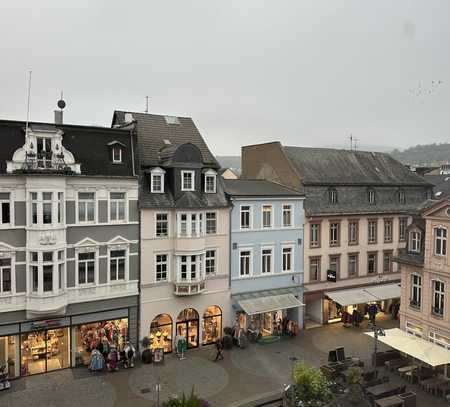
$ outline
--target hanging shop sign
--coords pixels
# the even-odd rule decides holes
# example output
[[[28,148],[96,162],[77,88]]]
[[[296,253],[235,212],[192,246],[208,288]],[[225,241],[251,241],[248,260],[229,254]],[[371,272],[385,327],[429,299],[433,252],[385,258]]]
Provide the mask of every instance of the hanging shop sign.
[[[336,282],[337,280],[337,274],[336,270],[327,270],[327,281],[332,282]]]

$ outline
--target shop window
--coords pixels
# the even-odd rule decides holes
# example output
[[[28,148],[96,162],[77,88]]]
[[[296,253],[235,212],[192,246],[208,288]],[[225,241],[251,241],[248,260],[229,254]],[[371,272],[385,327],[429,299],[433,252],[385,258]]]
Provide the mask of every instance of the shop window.
[[[377,273],[377,254],[375,253],[369,253],[368,256],[368,262],[367,269],[368,274],[373,274]]]
[[[205,311],[203,315],[202,345],[214,344],[217,340],[221,339],[222,325],[222,312],[219,306],[209,306]]]
[[[249,250],[241,250],[239,254],[240,262],[240,267],[239,271],[240,277],[246,277],[251,275],[251,251]]]
[[[444,282],[437,280],[432,280],[432,313],[437,316],[443,317],[444,313],[444,307],[445,301],[444,303],[445,293],[445,286]]]
[[[242,205],[240,208],[240,228],[243,229],[250,229],[251,227],[251,206],[247,205]]]
[[[160,282],[167,281],[168,277],[168,255],[166,254],[157,254],[156,257],[156,282]]]
[[[11,292],[12,290],[12,281],[11,262],[11,258],[0,258],[0,294],[7,294]]]
[[[182,191],[194,191],[195,189],[195,172],[193,171],[181,171],[182,183]]]
[[[96,256],[95,252],[88,252],[86,253],[78,253],[78,285],[92,284],[96,283],[95,282],[95,270]]]
[[[11,211],[10,194],[8,193],[0,193],[0,225],[7,225],[11,223]]]
[[[392,229],[392,225],[393,223],[391,219],[385,219],[384,222],[384,241],[385,243],[389,243],[392,242],[392,234],[393,230]]]
[[[410,306],[411,306],[415,308],[420,308],[421,306],[422,281],[422,277],[420,275],[416,274],[412,274],[411,277],[411,289]]]
[[[4,336],[0,338],[0,366],[5,366],[9,378],[13,378],[20,375],[18,369],[16,369],[18,362],[19,356],[17,351],[16,353],[16,343],[18,337],[14,336]]]
[[[168,237],[168,214],[166,213],[157,213],[156,216],[156,232],[155,230],[156,237]]]
[[[319,257],[313,257],[311,258],[310,259],[310,280],[311,282],[316,281],[320,281],[321,269],[321,261]]]
[[[369,220],[368,223],[368,242],[369,244],[373,244],[377,243],[377,220]]]
[[[293,259],[293,247],[283,247],[282,250],[282,271],[287,272],[293,271],[292,265]]]
[[[434,254],[440,256],[445,256],[446,254],[447,242],[447,229],[442,227],[438,227],[434,229]]]
[[[406,241],[407,221],[409,220],[406,218],[399,218],[399,241]]]
[[[126,250],[110,250],[110,264],[109,277],[110,275],[109,281],[120,281],[125,280],[126,255]]]
[[[320,247],[320,223],[312,223],[310,226],[310,247],[312,248],[316,248]]]
[[[156,317],[153,320],[150,327],[150,347],[152,350],[160,348],[164,348],[164,353],[168,353],[172,352],[172,333],[173,325],[172,318],[167,314],[161,314]]]
[[[206,212],[206,234],[216,234],[217,232],[217,219],[216,212]]]
[[[210,276],[215,274],[216,272],[216,250],[207,250],[205,256],[205,270],[206,276]]]
[[[291,227],[292,225],[292,205],[288,204],[284,204],[282,210],[283,227]]]
[[[199,347],[199,317],[198,313],[195,309],[191,308],[187,308],[182,311],[177,317],[176,330],[177,335],[182,338],[187,342],[187,349]]]
[[[95,221],[95,192],[78,192],[78,222],[83,223],[87,223],[91,222],[91,223]]]
[[[110,222],[124,222],[126,219],[126,194],[123,192],[110,192]]]
[[[349,221],[349,227],[348,225],[349,231],[349,245],[356,245],[358,244],[359,236],[359,222],[354,220],[355,221]]]
[[[262,228],[271,228],[272,226],[272,206],[270,205],[263,205],[262,208]]]
[[[348,257],[348,275],[349,277],[353,277],[358,275],[358,262],[359,264],[358,257],[359,257],[358,254],[349,254]]]

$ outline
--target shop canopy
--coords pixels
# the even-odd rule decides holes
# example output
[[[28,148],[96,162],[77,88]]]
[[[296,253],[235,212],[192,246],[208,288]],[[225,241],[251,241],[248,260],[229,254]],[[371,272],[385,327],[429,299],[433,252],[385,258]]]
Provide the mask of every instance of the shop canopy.
[[[397,282],[392,284],[387,284],[351,289],[341,290],[326,292],[325,295],[332,299],[335,302],[343,306],[368,303],[371,302],[380,301],[400,297],[400,286]]]
[[[275,311],[297,307],[305,305],[300,301],[292,294],[281,294],[279,295],[275,295],[260,297],[239,300],[238,302],[241,307],[247,315],[252,315]]]
[[[450,351],[438,345],[433,343],[409,334],[397,328],[384,330],[386,336],[378,336],[378,340],[386,345],[423,362],[433,367],[441,365],[445,365],[450,363]],[[374,338],[374,332],[366,332],[365,334]]]

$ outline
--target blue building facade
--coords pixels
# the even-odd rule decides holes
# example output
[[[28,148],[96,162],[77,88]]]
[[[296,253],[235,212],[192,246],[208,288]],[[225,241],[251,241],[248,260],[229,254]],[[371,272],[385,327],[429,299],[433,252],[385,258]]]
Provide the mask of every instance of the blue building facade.
[[[226,190],[233,204],[231,215],[230,264],[230,281],[232,300],[232,312],[236,323],[245,329],[250,327],[257,330],[263,335],[272,335],[281,331],[293,333],[303,325],[303,232],[304,219],[303,196],[298,192],[271,182],[260,180],[226,180]]]

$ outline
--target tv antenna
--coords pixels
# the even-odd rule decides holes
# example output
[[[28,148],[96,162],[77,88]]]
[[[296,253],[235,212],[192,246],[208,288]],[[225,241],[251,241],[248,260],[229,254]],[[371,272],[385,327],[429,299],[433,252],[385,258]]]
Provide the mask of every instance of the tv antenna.
[[[149,96],[145,96],[146,101],[146,105],[145,112],[146,113],[148,114],[149,106]]]
[[[28,73],[28,81],[27,100],[27,106],[26,125],[25,134],[27,137],[28,131],[29,122],[30,110],[30,102],[31,86],[31,82],[32,72],[31,69]]]

